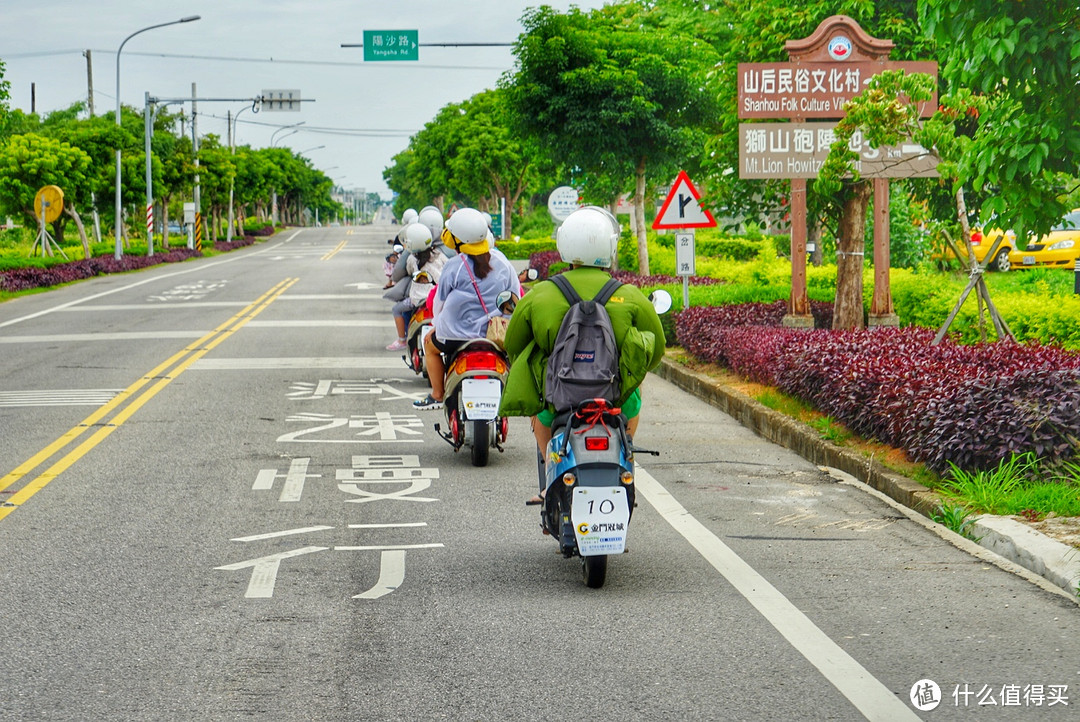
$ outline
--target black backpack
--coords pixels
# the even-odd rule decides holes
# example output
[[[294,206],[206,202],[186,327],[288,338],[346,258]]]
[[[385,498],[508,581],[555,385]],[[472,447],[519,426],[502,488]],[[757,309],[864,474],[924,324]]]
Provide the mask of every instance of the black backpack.
[[[545,382],[545,401],[553,405],[556,411],[565,411],[588,399],[603,398],[613,405],[617,404],[620,394],[619,354],[610,318],[604,305],[622,284],[610,278],[593,299],[585,302],[562,274],[551,278],[570,304],[570,309],[564,317],[557,333],[553,350],[548,360]]]

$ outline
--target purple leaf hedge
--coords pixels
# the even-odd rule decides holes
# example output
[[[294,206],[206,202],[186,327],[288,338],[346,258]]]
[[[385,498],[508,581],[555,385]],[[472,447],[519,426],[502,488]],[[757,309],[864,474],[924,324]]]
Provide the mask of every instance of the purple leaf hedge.
[[[124,254],[118,261],[114,256],[100,256],[89,259],[57,264],[45,268],[37,267],[27,267],[0,272],[0,290],[8,292],[22,291],[58,285],[105,274],[130,271],[164,263],[180,262],[193,257],[201,257],[203,253],[183,247],[157,253],[153,256]],[[230,242],[221,241],[213,244],[216,251],[225,252],[253,244],[256,236],[267,235],[261,232],[249,232],[246,236],[237,238]]]
[[[727,367],[746,378],[775,387],[806,402],[861,435],[904,450],[909,457],[942,474],[953,463],[966,470],[989,469],[1011,454],[1031,451],[1052,463],[1080,458],[1080,355],[1056,347],[1003,342],[962,347],[948,340],[932,347],[933,330],[915,327],[838,331],[825,330],[832,323],[829,304],[811,304],[817,330],[801,330],[781,328],[785,303],[692,308],[675,316],[677,341],[692,355]]]
[[[14,292],[58,285],[105,274],[130,271],[164,263],[179,262],[202,254],[195,251],[184,248],[156,254],[150,257],[142,255],[124,255],[118,260],[111,256],[104,256],[54,265],[46,268],[34,267],[19,268],[0,273],[0,290]]]

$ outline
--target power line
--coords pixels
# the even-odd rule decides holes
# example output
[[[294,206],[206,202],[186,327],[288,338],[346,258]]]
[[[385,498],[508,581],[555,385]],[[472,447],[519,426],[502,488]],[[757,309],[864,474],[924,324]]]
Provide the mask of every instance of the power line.
[[[374,137],[409,137],[419,131],[405,129],[383,128],[347,128],[328,126],[316,126],[304,125],[300,132],[331,135]],[[239,125],[247,125],[278,128],[285,127],[279,123],[275,123],[244,119],[235,121]],[[226,121],[225,117],[201,111],[200,117]]]
[[[127,51],[127,56],[136,56],[226,62],[258,63],[279,65],[284,64],[320,66],[363,67],[372,68],[372,62],[309,60],[279,58],[233,57],[202,55]],[[394,68],[405,69],[430,70],[435,69],[452,70],[501,71],[506,70],[506,66],[429,65],[415,62],[401,63],[383,63],[376,64],[379,70]],[[58,50],[27,53],[4,54],[1,58],[16,59],[70,54],[82,54],[85,50]],[[115,55],[116,50],[92,49],[93,53]]]

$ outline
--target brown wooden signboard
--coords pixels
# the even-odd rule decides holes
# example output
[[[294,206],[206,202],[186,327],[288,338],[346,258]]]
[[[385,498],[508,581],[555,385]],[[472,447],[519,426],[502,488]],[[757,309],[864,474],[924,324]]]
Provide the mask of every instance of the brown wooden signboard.
[[[745,179],[769,179],[816,178],[829,153],[829,149],[835,138],[835,122],[815,122],[811,123],[767,123],[739,124],[739,177]],[[928,154],[925,148],[910,141],[896,146],[872,147],[859,132],[852,137],[849,147],[861,157],[853,166],[862,178],[876,178],[937,177],[938,159]]]
[[[876,61],[833,61],[829,62],[801,62],[739,63],[737,67],[738,115],[740,119],[789,119],[840,118],[844,116],[843,105],[864,90],[871,77],[885,70],[903,70],[908,73],[924,73],[937,78],[937,63],[929,61],[910,62]],[[918,106],[921,117],[929,117],[937,107],[936,90],[934,96]]]

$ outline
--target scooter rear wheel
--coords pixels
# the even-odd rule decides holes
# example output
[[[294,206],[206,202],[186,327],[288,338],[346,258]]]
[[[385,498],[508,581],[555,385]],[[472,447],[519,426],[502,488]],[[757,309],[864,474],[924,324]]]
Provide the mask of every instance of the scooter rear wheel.
[[[583,581],[589,588],[599,588],[604,585],[606,577],[607,559],[607,555],[584,556],[582,559]]]
[[[471,461],[474,466],[480,467],[487,466],[491,444],[492,423],[489,421],[471,421],[472,429]]]

